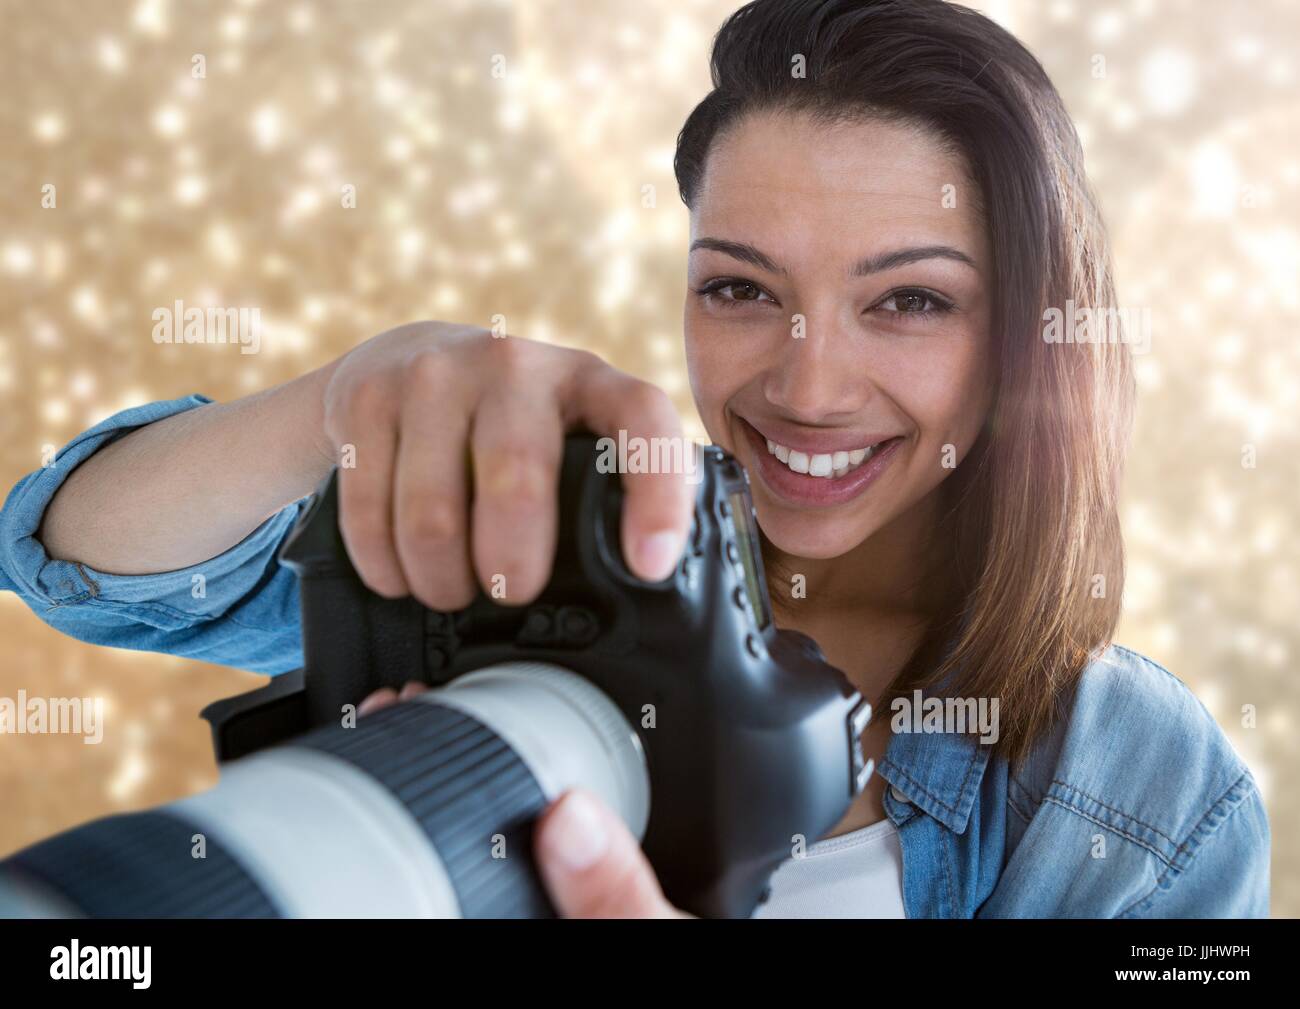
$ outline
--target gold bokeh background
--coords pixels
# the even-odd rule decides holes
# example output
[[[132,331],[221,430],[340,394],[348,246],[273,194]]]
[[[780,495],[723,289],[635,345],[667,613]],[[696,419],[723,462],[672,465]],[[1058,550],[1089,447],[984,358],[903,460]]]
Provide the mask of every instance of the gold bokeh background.
[[[4,0],[0,52],[0,475],[5,491],[41,463],[41,453],[121,408],[198,391],[224,401],[290,378],[405,320],[435,318],[487,324],[500,314],[511,333],[590,348],[671,392],[698,437],[679,338],[688,227],[670,166],[677,129],[706,90],[710,36],[736,4],[714,0],[271,2]],[[1131,569],[1120,641],[1167,665],[1193,688],[1255,772],[1266,795],[1273,831],[1273,915],[1300,915],[1300,813],[1296,792],[1300,607],[1297,267],[1300,262],[1300,9],[1281,0],[1220,4],[1187,0],[1006,0],[975,4],[1019,36],[1044,63],[1075,117],[1114,240],[1121,304],[1151,309],[1152,351],[1137,360],[1141,398],[1124,511]],[[108,714],[105,742],[92,747],[71,736],[0,736],[0,855],[89,818],[158,804],[211,786],[217,778],[201,706],[263,682],[261,677],[192,661],[91,647],[55,634],[9,593],[0,595],[0,696],[103,696]],[[235,346],[154,345],[151,311],[174,303],[259,306],[262,352],[243,356]],[[57,206],[41,208],[45,185],[54,184]],[[355,186],[356,207],[342,207],[343,186]],[[160,521],[203,522],[200,514],[160,516]],[[1256,724],[1243,726],[1242,706],[1254,705]]]

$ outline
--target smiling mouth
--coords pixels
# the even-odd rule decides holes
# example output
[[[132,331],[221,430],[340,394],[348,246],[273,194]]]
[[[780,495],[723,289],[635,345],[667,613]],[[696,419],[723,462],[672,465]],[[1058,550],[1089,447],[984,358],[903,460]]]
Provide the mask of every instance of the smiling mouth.
[[[870,460],[873,455],[897,439],[891,438],[854,450],[812,454],[791,449],[766,437],[767,452],[795,473],[830,479],[837,479],[845,476]]]
[[[821,434],[819,446],[830,451],[812,452],[814,443],[811,436],[801,449],[796,449],[771,439],[744,418],[736,417],[752,454],[751,464],[760,483],[779,499],[802,507],[832,507],[856,499],[874,485],[899,454],[908,436],[898,435],[867,442],[870,435],[856,435],[866,443],[852,448],[853,434],[833,440]]]

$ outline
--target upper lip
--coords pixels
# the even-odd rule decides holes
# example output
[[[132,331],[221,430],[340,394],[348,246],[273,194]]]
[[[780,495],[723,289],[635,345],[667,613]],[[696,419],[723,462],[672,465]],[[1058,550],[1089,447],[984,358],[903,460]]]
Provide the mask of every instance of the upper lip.
[[[749,424],[765,439],[795,451],[811,455],[863,449],[896,436],[888,433],[857,433],[840,430],[801,430],[779,421],[756,422],[745,418],[740,419]]]

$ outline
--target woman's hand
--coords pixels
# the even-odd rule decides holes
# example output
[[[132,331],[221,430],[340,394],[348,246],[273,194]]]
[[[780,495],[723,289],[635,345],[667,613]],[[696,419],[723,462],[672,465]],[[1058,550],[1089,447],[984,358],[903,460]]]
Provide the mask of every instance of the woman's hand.
[[[582,426],[600,435],[683,439],[680,421],[668,398],[656,387],[615,370],[592,354],[444,323],[420,323],[393,329],[358,347],[334,366],[323,394],[324,432],[340,460],[340,520],[343,537],[357,571],[371,589],[390,598],[411,595],[433,609],[458,610],[472,603],[479,585],[502,601],[517,606],[535,599],[549,580],[558,534],[558,478],[566,431]],[[689,917],[669,905],[641,849],[621,820],[592,794],[570,790],[538,818],[534,854],[555,907],[564,917]],[[694,499],[684,473],[624,474],[625,502],[621,525],[622,551],[632,572],[657,581],[671,572],[682,552]],[[387,687],[362,701],[360,715],[418,694],[424,686],[410,683],[399,693]],[[505,598],[495,590],[504,577]]]
[[[594,795],[583,790],[570,790],[550,805],[537,822],[534,838],[534,853],[551,899],[560,916],[569,918],[692,918],[669,904],[641,848],[620,818]],[[387,687],[372,694],[357,707],[359,717],[417,695],[427,688],[419,683],[407,683],[399,693]]]
[[[594,795],[583,790],[569,790],[556,801],[540,817],[535,831],[534,853],[552,902],[563,918],[692,918],[669,904],[641,848],[620,818]]]
[[[324,432],[339,454],[341,527],[345,544],[363,582],[384,597],[414,596],[428,607],[449,612],[470,605],[479,586],[507,605],[533,601],[548,582],[557,542],[559,471],[566,431],[583,425],[598,435],[682,439],[681,423],[668,397],[655,386],[615,370],[593,354],[449,323],[417,323],[393,329],[364,343],[338,362],[324,390]],[[624,474],[626,496],[621,531],[623,552],[631,571],[648,580],[663,579],[678,561],[688,531],[693,500],[684,473]]]

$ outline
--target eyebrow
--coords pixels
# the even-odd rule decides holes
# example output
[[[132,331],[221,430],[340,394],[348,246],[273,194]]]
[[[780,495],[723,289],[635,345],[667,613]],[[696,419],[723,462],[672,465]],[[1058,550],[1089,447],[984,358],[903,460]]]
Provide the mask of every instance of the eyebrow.
[[[930,245],[899,249],[873,256],[866,257],[856,263],[849,272],[849,276],[864,276],[931,259],[946,259],[964,263],[978,270],[973,259],[965,253],[950,246]],[[784,276],[790,275],[786,269],[756,247],[747,243],[706,237],[695,240],[690,247],[690,252],[700,249],[717,251],[770,272]]]

